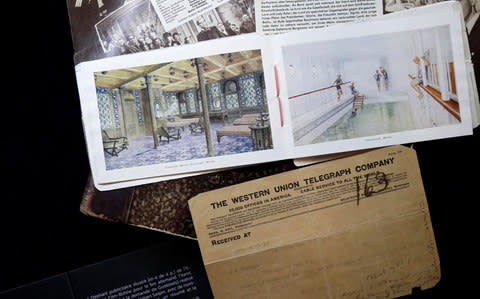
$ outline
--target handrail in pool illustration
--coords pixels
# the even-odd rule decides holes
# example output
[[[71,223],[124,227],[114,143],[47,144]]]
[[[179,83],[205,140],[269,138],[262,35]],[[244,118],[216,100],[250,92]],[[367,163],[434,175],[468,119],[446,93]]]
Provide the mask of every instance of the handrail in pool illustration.
[[[303,96],[318,92],[319,92],[333,88],[336,88],[337,84],[333,85],[310,91],[302,93],[292,96],[288,97],[289,100]],[[339,86],[343,85],[352,83],[349,80],[348,82],[344,82],[337,85],[341,85]]]
[[[292,106],[291,107],[291,115],[293,126],[293,134],[296,143],[311,133],[316,128],[328,121],[341,116],[332,117],[337,114],[347,109],[354,112],[356,107],[358,111],[357,103],[363,106],[365,96],[357,97],[358,102],[354,102],[355,96],[349,92],[342,93],[339,100],[338,95],[337,86],[345,85],[352,86],[352,81],[347,81],[339,84],[335,84],[309,91],[301,93],[288,97]],[[323,103],[319,105],[310,106],[314,103]],[[312,96],[314,97],[313,102],[308,103],[312,100]]]

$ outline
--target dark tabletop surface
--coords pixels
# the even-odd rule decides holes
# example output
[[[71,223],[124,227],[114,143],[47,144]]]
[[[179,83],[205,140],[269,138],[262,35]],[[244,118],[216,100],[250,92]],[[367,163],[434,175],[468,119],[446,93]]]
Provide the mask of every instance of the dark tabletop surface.
[[[65,0],[45,1],[16,1],[15,7],[4,10],[4,16],[12,15],[4,29],[7,35],[2,45],[7,51],[3,53],[3,96],[1,148],[2,170],[0,208],[0,291],[15,287],[164,241],[175,242],[176,237],[148,230],[88,217],[79,212],[79,206],[89,172],[89,168],[81,120],[80,106],[74,70],[73,51],[68,15]],[[412,294],[411,298],[438,298],[445,295],[463,298],[476,293],[476,275],[472,274],[477,260],[478,215],[476,202],[480,199],[479,150],[480,133],[477,128],[472,136],[416,143],[422,174],[441,262],[442,278],[437,286],[429,290]],[[478,39],[471,44],[478,48]]]

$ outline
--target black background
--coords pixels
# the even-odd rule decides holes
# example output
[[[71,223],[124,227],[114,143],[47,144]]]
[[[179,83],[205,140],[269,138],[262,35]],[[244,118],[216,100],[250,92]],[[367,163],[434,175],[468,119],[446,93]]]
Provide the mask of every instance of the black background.
[[[89,171],[89,167],[83,133],[73,60],[73,50],[66,2],[61,0],[44,1],[16,1],[15,7],[4,9],[3,20],[10,20],[3,27],[2,56],[2,125],[0,134],[2,167],[0,206],[0,291],[15,287],[164,241],[176,242],[176,237],[144,229],[109,222],[85,216],[79,212],[79,206]],[[425,291],[414,292],[413,298],[437,298],[445,296],[460,298],[476,293],[478,246],[477,205],[480,185],[478,148],[480,131],[476,129],[473,136],[460,137],[416,143],[423,179],[440,257],[443,278],[436,287]]]

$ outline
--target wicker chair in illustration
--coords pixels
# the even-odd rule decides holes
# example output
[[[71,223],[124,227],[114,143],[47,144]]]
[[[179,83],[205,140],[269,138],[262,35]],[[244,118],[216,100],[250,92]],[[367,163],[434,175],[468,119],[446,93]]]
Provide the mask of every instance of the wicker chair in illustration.
[[[104,151],[108,154],[116,157],[122,151],[128,149],[128,141],[127,137],[110,137],[106,130],[102,130],[102,136]]]
[[[191,134],[198,133],[202,133],[205,131],[204,120],[203,122],[203,117],[200,117],[198,121],[194,123],[189,124],[189,126]]]
[[[167,139],[167,143],[169,143],[171,138],[177,140],[181,138],[180,131],[180,129],[168,129],[167,127],[163,126],[162,126],[158,128],[158,131],[159,141],[162,141],[162,137],[164,137]]]

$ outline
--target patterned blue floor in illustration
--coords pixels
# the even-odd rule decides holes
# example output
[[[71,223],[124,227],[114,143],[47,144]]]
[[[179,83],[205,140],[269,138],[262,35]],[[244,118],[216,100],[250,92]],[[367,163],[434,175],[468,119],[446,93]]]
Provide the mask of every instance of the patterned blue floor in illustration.
[[[186,127],[184,131],[180,130],[181,137],[179,140],[171,139],[168,144],[164,137],[156,150],[151,136],[146,136],[131,140],[127,150],[121,151],[117,157],[111,156],[105,153],[105,160],[107,170],[135,167],[162,163],[198,159],[207,157],[207,150],[205,134],[191,134],[189,129]],[[215,132],[219,128],[224,124],[211,124],[212,140],[214,155],[219,156],[248,152],[253,151],[253,146],[251,137],[241,137],[225,136],[221,138],[221,142],[218,144]]]

